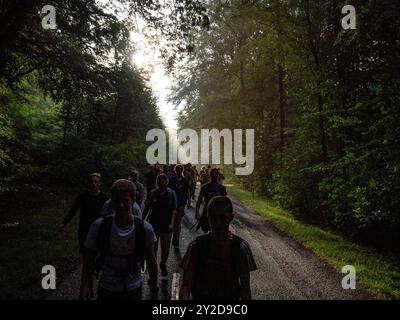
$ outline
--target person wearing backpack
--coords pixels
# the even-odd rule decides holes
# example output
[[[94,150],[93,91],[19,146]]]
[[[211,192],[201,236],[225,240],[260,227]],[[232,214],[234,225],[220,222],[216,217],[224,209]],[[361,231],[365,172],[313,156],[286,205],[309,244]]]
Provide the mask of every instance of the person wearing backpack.
[[[244,240],[230,232],[229,226],[234,216],[231,200],[225,196],[216,196],[209,202],[208,209],[208,217],[211,229],[211,232],[197,237],[189,246],[180,266],[184,271],[182,285],[180,291],[180,300],[188,300],[191,294],[193,300],[251,300],[250,277],[250,272],[257,269],[249,244]]]
[[[189,185],[189,200],[193,199],[192,198],[193,193],[194,195],[196,185],[195,178],[196,178],[194,170],[193,171],[191,163],[189,163],[184,166],[184,170],[183,174],[186,180],[188,181]],[[191,202],[191,200],[188,208],[192,208]]]
[[[182,220],[185,215],[185,206],[190,207],[190,185],[186,179],[183,175],[183,171],[184,169],[182,165],[175,165],[175,176],[170,180],[169,185],[170,188],[175,191],[177,198],[177,214],[175,220],[173,235],[172,241],[172,245],[177,249],[179,249],[179,240],[181,232],[181,224]]]
[[[176,193],[171,189],[167,187],[169,182],[167,175],[163,173],[157,176],[157,188],[153,190],[146,201],[145,208],[143,212],[143,216],[145,220],[149,219],[150,224],[153,226],[157,239],[155,246],[156,255],[158,248],[158,241],[161,245],[161,259],[160,266],[162,278],[166,278],[168,274],[166,263],[169,256],[170,247],[173,229],[177,212],[177,200]]]
[[[146,192],[148,196],[150,194],[152,190],[156,188],[156,179],[161,170],[160,169],[158,164],[155,164],[151,166],[149,171],[148,171],[145,176]]]
[[[213,168],[210,173],[211,182],[205,184],[201,188],[197,202],[196,207],[195,217],[198,221],[196,231],[200,228],[202,229],[204,233],[209,232],[210,228],[207,216],[207,210],[209,202],[213,197],[218,196],[227,196],[226,188],[222,184],[218,183],[219,172],[217,168]],[[199,214],[199,210],[202,203],[203,203],[203,211],[201,217]]]
[[[210,178],[209,169],[206,168],[206,167],[202,167],[204,168],[201,173],[199,179],[201,187],[206,184],[210,182]]]
[[[84,192],[78,195],[74,202],[74,204],[68,212],[63,221],[59,226],[59,230],[61,231],[65,230],[67,226],[79,210],[80,212],[79,218],[78,237],[81,255],[83,255],[85,250],[84,243],[92,223],[99,218],[104,203],[108,200],[108,196],[100,191],[101,183],[101,175],[98,173],[91,173],[88,178],[88,189]]]
[[[93,295],[92,281],[94,272],[97,276],[101,273],[98,288],[98,300],[141,300],[143,277],[141,273],[142,266],[145,260],[149,274],[149,284],[154,297],[157,291],[157,265],[154,250],[155,235],[151,225],[132,214],[132,206],[135,201],[136,188],[130,180],[121,179],[114,182],[111,188],[111,200],[115,214],[99,219],[92,224],[85,242],[86,252],[84,258],[80,291],[80,298],[84,300],[90,299]]]
[[[134,168],[129,176],[128,180],[132,181],[135,185],[136,189],[136,202],[138,205],[141,210],[142,208],[142,207],[144,196],[144,188],[143,184],[139,181],[139,176],[140,174],[138,169]]]

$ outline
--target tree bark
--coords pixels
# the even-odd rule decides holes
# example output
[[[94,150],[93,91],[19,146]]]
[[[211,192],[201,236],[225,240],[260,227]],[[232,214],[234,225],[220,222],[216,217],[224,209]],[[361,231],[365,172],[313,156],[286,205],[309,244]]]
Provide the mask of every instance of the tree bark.
[[[66,145],[67,136],[69,125],[70,125],[71,111],[70,106],[67,106],[67,107],[64,119],[63,130],[63,138],[62,143],[63,149]]]
[[[286,99],[284,83],[284,70],[282,66],[283,65],[278,65],[278,71],[279,93],[279,106],[280,124],[279,145],[279,150],[282,158],[282,156],[285,143],[285,137],[284,135],[286,123]]]
[[[310,49],[314,60],[315,68],[316,79],[317,89],[317,99],[319,118],[320,139],[323,165],[328,165],[328,157],[326,137],[325,126],[325,121],[323,113],[323,98],[321,92],[320,65],[319,54],[317,45],[316,40],[313,33],[312,26],[310,10],[309,0],[305,0],[306,6],[305,10],[308,30],[308,34]]]

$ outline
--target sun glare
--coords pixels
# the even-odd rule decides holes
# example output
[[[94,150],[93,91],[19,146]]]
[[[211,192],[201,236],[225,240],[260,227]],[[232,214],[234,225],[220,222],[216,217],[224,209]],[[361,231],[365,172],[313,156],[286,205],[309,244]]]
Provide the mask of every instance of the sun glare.
[[[149,42],[143,34],[139,32],[131,32],[131,39],[136,50],[132,56],[132,61],[139,69],[147,72],[150,76],[150,82],[153,93],[157,99],[161,117],[163,120],[165,125],[168,129],[177,130],[177,123],[176,119],[177,115],[174,105],[168,102],[168,97],[170,93],[170,88],[173,80],[168,76],[167,76],[157,48],[149,44]]]

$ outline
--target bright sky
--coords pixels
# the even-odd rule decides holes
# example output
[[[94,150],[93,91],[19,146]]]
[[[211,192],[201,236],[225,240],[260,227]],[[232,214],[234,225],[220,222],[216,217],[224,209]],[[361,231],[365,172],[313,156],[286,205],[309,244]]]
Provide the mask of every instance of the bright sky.
[[[142,31],[146,26],[145,22],[140,17],[136,17],[135,22],[137,31],[133,31],[130,33],[131,39],[135,45],[136,51],[132,58],[133,61],[139,69],[144,69],[150,76],[150,83],[152,91],[157,100],[160,115],[167,129],[171,131],[177,131],[177,120],[176,120],[178,113],[175,109],[174,105],[168,103],[168,97],[172,83],[172,79],[167,76],[158,51],[154,46],[150,45]],[[113,14],[113,8],[118,5],[118,1],[108,0],[96,0],[102,5],[109,5],[108,9],[111,14]],[[128,17],[119,12],[118,17],[122,19]],[[164,9],[166,14],[169,13],[168,9]]]
[[[137,31],[131,31],[131,40],[135,43],[136,52],[132,58],[133,61],[139,69],[143,69],[150,74],[150,84],[154,95],[157,99],[160,115],[167,129],[173,131],[177,131],[177,120],[176,120],[178,113],[175,109],[174,105],[168,103],[168,97],[172,83],[172,79],[167,76],[158,51],[154,46],[150,45],[142,31],[146,26],[144,21],[140,17],[136,17],[135,22]],[[109,4],[108,10],[113,14],[112,10],[119,2],[111,0],[95,0],[104,5]],[[122,19],[127,17],[121,13],[119,16]],[[168,14],[168,9],[164,9],[166,14]]]
[[[153,93],[157,99],[161,118],[162,118],[166,127],[173,131],[177,130],[177,122],[176,118],[178,114],[174,105],[168,102],[168,96],[170,93],[170,88],[172,83],[172,79],[166,75],[165,69],[160,58],[156,48],[152,48],[148,43],[144,35],[138,32],[131,32],[131,39],[136,45],[137,50],[133,56],[133,62],[139,67],[150,73],[150,82]]]

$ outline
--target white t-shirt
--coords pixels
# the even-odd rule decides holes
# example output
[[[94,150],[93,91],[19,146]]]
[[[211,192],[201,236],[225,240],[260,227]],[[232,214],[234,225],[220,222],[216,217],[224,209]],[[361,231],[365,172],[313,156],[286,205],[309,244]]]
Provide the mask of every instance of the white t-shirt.
[[[143,281],[142,273],[132,274],[125,271],[129,269],[127,259],[122,257],[106,256],[102,269],[102,273],[100,277],[99,284],[104,289],[114,292],[122,292],[126,290],[131,290],[139,288]],[[135,243],[135,228],[134,224],[127,229],[121,229],[117,227],[113,218],[110,237],[110,252],[114,255],[126,256],[134,253]],[[103,218],[102,218],[95,221],[90,228],[85,244],[87,248],[95,251],[99,251],[97,240],[100,227]],[[148,222],[144,221],[145,237],[146,242],[150,241],[155,242],[157,239],[152,227]]]

